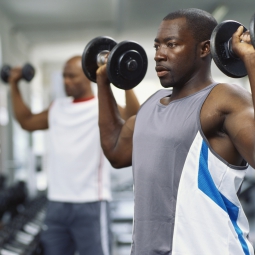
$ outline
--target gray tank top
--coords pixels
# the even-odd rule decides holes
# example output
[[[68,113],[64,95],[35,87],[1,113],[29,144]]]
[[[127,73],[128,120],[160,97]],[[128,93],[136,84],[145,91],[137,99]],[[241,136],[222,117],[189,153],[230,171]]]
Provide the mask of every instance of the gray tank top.
[[[135,205],[133,234],[132,255],[170,255],[172,252],[172,244],[173,232],[175,221],[175,214],[177,194],[180,179],[185,160],[191,145],[199,129],[200,111],[203,104],[208,95],[217,83],[213,83],[207,87],[191,95],[181,99],[173,101],[167,105],[160,104],[160,99],[171,95],[171,90],[161,90],[157,92],[144,103],[137,114],[133,142],[133,169],[134,183]]]

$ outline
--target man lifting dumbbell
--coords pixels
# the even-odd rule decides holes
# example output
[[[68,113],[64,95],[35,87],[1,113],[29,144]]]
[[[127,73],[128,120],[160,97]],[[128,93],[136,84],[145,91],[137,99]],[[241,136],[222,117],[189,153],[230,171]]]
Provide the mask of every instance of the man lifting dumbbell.
[[[115,168],[133,165],[135,202],[132,255],[148,254],[152,255],[161,254],[189,255],[202,254],[210,255],[221,254],[254,254],[253,248],[248,239],[248,223],[236,194],[243,180],[248,164],[255,168],[255,122],[254,118],[255,92],[255,49],[250,43],[250,35],[240,27],[234,33],[232,39],[232,49],[235,55],[243,61],[249,78],[252,94],[237,85],[215,82],[211,75],[211,59],[210,40],[217,23],[210,13],[192,8],[169,13],[161,22],[154,42],[155,50],[156,71],[162,86],[169,89],[159,90],[144,103],[137,114],[123,123],[117,111],[115,100],[111,91],[107,66],[103,65],[98,68],[96,78],[98,86],[99,108],[99,121],[101,144],[106,156]]]
[[[68,60],[65,64],[63,74],[65,89],[68,98],[56,99],[47,110],[37,114],[33,114],[23,101],[18,87],[18,83],[22,76],[22,68],[12,68],[8,80],[11,86],[13,107],[16,118],[20,124],[25,130],[32,131],[42,129],[49,129],[49,138],[50,145],[48,155],[48,196],[49,200],[45,223],[41,238],[44,250],[44,255],[73,255],[76,250],[81,255],[110,255],[109,217],[110,183],[109,177],[111,166],[104,156],[100,144],[98,121],[98,103],[91,86],[91,82],[83,74],[80,55]],[[137,112],[139,104],[133,90],[125,91],[126,103],[126,108],[118,107],[122,116],[125,120]]]

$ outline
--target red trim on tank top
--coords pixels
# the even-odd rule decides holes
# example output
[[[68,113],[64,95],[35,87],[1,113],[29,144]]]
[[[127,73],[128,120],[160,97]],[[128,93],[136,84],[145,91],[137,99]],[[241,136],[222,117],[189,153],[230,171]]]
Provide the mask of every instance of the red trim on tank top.
[[[73,103],[76,103],[83,102],[91,100],[95,98],[96,97],[93,96],[85,98],[75,99],[74,98]]]

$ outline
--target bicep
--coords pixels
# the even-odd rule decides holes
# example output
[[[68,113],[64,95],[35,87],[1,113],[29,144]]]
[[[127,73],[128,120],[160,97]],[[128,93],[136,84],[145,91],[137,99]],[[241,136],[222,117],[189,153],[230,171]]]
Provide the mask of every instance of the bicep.
[[[42,112],[37,114],[33,114],[22,123],[22,127],[26,130],[29,131],[42,130],[47,129],[49,125],[48,124],[48,114],[49,110],[48,109]]]
[[[255,131],[254,110],[252,104],[243,101],[243,104],[239,106],[236,110],[227,115],[224,125],[229,136],[235,147],[243,158],[252,166],[255,167]]]

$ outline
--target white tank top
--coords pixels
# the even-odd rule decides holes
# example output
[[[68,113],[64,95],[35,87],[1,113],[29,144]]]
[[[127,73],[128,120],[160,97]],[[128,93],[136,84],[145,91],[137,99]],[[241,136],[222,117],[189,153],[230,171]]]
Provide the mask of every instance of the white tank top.
[[[90,202],[94,201],[107,200],[111,199],[110,184],[110,173],[111,165],[105,157],[101,149],[98,122],[98,99],[94,98],[83,102],[74,103],[71,98],[63,98],[55,100],[49,111],[49,146],[48,173],[48,200],[68,202]]]

